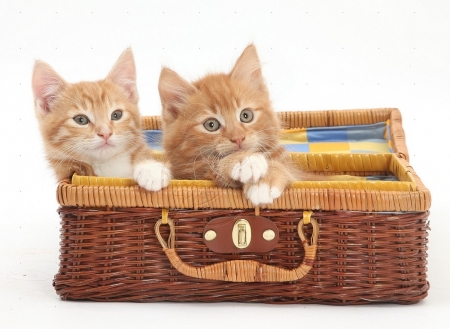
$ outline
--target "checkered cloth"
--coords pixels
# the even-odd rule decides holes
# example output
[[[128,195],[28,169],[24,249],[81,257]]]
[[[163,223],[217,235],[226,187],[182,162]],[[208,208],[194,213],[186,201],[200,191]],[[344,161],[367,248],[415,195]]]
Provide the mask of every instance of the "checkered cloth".
[[[328,127],[292,129],[284,130],[281,134],[281,141],[289,152],[335,153],[393,153],[390,137],[390,121],[367,125],[344,126]],[[153,150],[162,151],[162,131],[158,130],[145,130],[144,132],[147,142]],[[395,181],[398,179],[394,176],[366,176],[365,180],[374,180]]]
[[[288,151],[293,152],[330,153],[393,153],[390,138],[390,128],[389,121],[367,125],[345,126],[330,127],[308,128],[295,129],[285,130],[282,134],[281,139]]]
[[[334,153],[393,153],[390,137],[390,126],[389,121],[366,125],[344,126],[294,129],[284,130],[281,134],[281,141],[289,152]],[[162,147],[161,143],[162,137],[162,132],[158,130],[145,130],[144,132],[147,142],[153,150],[162,151]]]

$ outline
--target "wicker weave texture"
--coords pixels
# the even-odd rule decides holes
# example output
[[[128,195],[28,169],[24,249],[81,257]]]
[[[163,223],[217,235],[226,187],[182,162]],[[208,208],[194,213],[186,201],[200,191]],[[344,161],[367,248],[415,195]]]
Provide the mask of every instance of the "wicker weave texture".
[[[271,204],[266,206],[268,209],[295,210],[311,209],[316,210],[386,211],[425,211],[429,209],[431,204],[431,196],[429,191],[423,184],[407,161],[391,154],[345,155],[307,155],[293,154],[293,158],[300,163],[300,167],[306,167],[311,170],[339,170],[347,174],[352,173],[354,169],[360,174],[382,170],[395,173],[401,182],[350,181],[296,182]],[[167,188],[157,192],[149,192],[135,185],[131,186],[96,186],[74,185],[67,181],[59,184],[57,195],[59,204],[64,206],[109,207],[147,207],[181,209],[252,209],[253,205],[244,196],[241,189],[219,188],[209,182],[201,181],[175,181]]]
[[[218,254],[209,250],[203,241],[203,231],[206,224],[215,218],[253,215],[253,207],[239,189],[218,188],[206,181],[172,181],[169,187],[158,192],[150,192],[130,183],[123,186],[76,184],[66,181],[60,183],[57,191],[61,220],[61,256],[60,269],[54,280],[55,289],[62,299],[105,301],[193,301],[212,302],[227,301],[281,303],[364,304],[376,302],[415,303],[426,297],[429,286],[426,277],[428,222],[431,195],[407,161],[408,155],[400,112],[396,108],[341,111],[280,112],[279,117],[285,128],[318,127],[374,123],[390,120],[392,146],[395,154],[358,155],[318,154],[294,154],[293,158],[299,163],[302,169],[328,175],[380,175],[394,173],[400,182],[329,181],[317,182],[295,182],[272,204],[264,206],[260,214],[274,222],[279,229],[279,242],[275,249],[265,254],[252,253]],[[313,217],[318,224],[319,236],[313,252],[304,247],[297,230],[304,210],[314,210]],[[159,243],[155,225],[167,209],[175,227],[175,238],[167,255]],[[231,272],[222,270],[220,275],[205,274],[218,264],[236,266],[258,264],[251,271],[251,282],[228,282],[228,272],[235,277],[250,271]],[[259,269],[263,267],[276,268],[276,273],[289,273],[298,268],[300,274],[286,282],[273,282],[280,279],[280,275],[268,276],[268,282],[260,282]],[[161,129],[160,117],[143,117],[144,129]],[[169,225],[162,225],[159,230],[162,236],[169,237]],[[306,235],[311,235],[312,229],[307,226]],[[168,257],[172,257],[173,267]]]
[[[161,211],[153,208],[89,209],[69,207],[62,207],[59,212],[62,219],[60,269],[54,280],[55,290],[64,299],[75,300],[116,301],[197,301],[209,302],[226,301],[281,303],[363,304],[374,302],[414,303],[424,298],[429,288],[426,278],[428,212],[402,213],[316,212],[311,216],[318,221],[320,232],[317,245],[317,253],[311,271],[301,280],[289,282],[258,282],[246,283],[203,280],[185,276],[172,267],[156,237],[154,229],[155,224],[161,217]],[[174,221],[176,230],[175,247],[180,258],[191,266],[206,266],[220,262],[239,260],[252,260],[268,265],[290,269],[297,267],[305,257],[304,249],[297,233],[297,226],[303,215],[301,211],[261,211],[261,215],[272,220],[279,228],[280,240],[274,251],[263,254],[214,254],[204,245],[202,234],[205,224],[212,219],[225,216],[252,215],[252,211],[236,210],[209,210],[203,211],[177,210],[169,212],[169,217]],[[163,225],[160,233],[168,237],[169,228]]]
[[[195,278],[199,278],[209,280],[236,282],[278,282],[295,281],[304,277],[311,269],[316,256],[317,248],[318,226],[317,221],[308,215],[308,223],[313,226],[313,232],[310,241],[306,238],[304,231],[304,219],[300,220],[298,224],[298,233],[304,249],[304,257],[302,263],[296,267],[291,269],[283,268],[261,263],[254,260],[234,260],[212,264],[205,266],[193,266],[186,263],[178,255],[175,246],[175,226],[172,220],[167,218],[163,215],[162,219],[155,224],[155,232],[171,265],[184,275]],[[170,227],[170,234],[167,242],[161,237],[159,228],[164,223]],[[308,211],[308,214],[312,213]]]

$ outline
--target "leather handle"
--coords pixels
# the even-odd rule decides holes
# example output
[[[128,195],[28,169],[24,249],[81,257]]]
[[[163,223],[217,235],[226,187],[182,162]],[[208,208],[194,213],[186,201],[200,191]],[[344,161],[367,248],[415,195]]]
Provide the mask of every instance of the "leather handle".
[[[316,220],[312,218],[309,220],[313,227],[313,232],[309,243],[307,240],[303,230],[304,220],[300,220],[297,227],[299,235],[304,247],[305,255],[302,263],[297,267],[293,269],[287,269],[264,264],[258,262],[253,260],[237,260],[222,262],[205,266],[192,266],[184,262],[177,254],[174,246],[175,236],[175,227],[173,222],[170,218],[167,222],[170,228],[170,233],[167,244],[160,234],[159,228],[163,220],[159,220],[155,225],[155,231],[158,239],[162,246],[165,253],[173,267],[183,274],[187,276],[201,279],[234,282],[276,282],[295,281],[304,277],[309,271],[313,265],[317,250],[318,224]]]

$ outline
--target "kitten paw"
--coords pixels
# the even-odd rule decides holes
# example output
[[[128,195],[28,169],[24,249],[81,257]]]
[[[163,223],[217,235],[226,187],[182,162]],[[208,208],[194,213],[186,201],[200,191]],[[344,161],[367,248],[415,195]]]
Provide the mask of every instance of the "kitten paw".
[[[169,169],[162,163],[152,160],[148,160],[139,163],[135,165],[134,172],[134,178],[137,183],[142,187],[148,190],[153,191],[158,191],[165,187],[167,187],[169,183],[171,178],[171,174]]]
[[[267,204],[271,203],[282,194],[282,190],[275,186],[270,186],[266,183],[261,182],[257,184],[253,184],[248,187],[245,192],[246,196],[253,204],[253,205],[257,206],[261,204]]]
[[[258,182],[260,178],[265,176],[267,172],[268,168],[268,164],[266,158],[261,153],[255,153],[245,158],[240,162],[235,164],[231,172],[231,178],[237,181],[244,183],[252,182],[254,183]]]

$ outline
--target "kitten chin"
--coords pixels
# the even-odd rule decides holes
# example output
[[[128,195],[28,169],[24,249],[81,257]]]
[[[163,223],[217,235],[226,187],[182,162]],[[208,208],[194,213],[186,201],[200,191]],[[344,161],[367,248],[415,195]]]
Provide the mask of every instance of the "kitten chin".
[[[116,177],[134,177],[139,185],[150,190],[158,190],[168,185],[171,175],[169,169],[162,164],[156,165],[142,135],[140,124],[141,120],[138,105],[138,94],[136,86],[136,71],[131,49],[127,49],[121,55],[105,79],[93,82],[68,83],[62,78],[47,64],[41,61],[35,63],[32,82],[36,116],[38,120],[45,147],[47,158],[59,181],[69,178],[75,173],[79,175],[96,175]]]
[[[279,141],[281,126],[276,113],[272,109],[269,94],[262,75],[260,62],[254,45],[250,45],[243,52],[229,73],[209,74],[192,83],[186,81],[173,71],[167,68],[162,69],[159,82],[159,89],[162,105],[163,143],[175,179],[208,179],[223,187],[241,187],[249,200],[255,205],[270,203],[281,195],[284,189],[299,175],[304,174],[292,165],[289,155]]]

